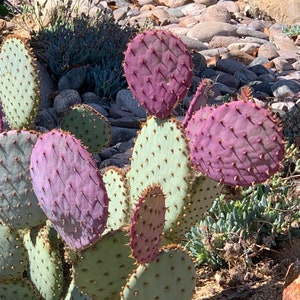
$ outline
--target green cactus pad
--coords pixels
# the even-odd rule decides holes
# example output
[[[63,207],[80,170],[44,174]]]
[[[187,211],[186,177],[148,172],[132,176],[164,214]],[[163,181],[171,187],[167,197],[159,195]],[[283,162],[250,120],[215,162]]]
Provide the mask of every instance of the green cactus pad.
[[[107,228],[105,232],[108,230],[116,230],[128,223],[129,217],[129,192],[126,183],[126,179],[124,175],[122,170],[118,168],[111,168],[106,170],[103,174],[103,181],[105,185],[109,200],[108,207],[109,216],[107,222]]]
[[[165,232],[164,238],[174,243],[180,243],[186,232],[201,219],[203,214],[210,209],[214,201],[218,196],[221,192],[222,186],[215,181],[206,176],[198,175],[200,176],[195,177],[191,184],[191,188],[186,200],[187,204],[185,208],[182,212],[180,216],[178,216],[178,221],[176,225],[167,232]]]
[[[102,115],[95,110],[91,106],[84,104],[80,104],[73,107],[67,111],[61,123],[61,128],[66,131],[73,133],[76,138],[80,139],[90,153],[97,153],[101,151],[104,147],[108,145],[111,139],[111,127],[107,119]]]
[[[67,292],[65,298],[64,296],[63,300],[92,300],[91,298],[79,290],[79,289],[75,284],[73,279],[70,284]]]
[[[31,51],[23,39],[14,35],[10,35],[4,39],[1,47],[0,58],[0,84],[1,82],[0,97],[4,112],[9,124],[12,129],[31,128],[35,121],[39,105],[39,78],[35,60]]]
[[[25,279],[21,279],[17,280],[11,281],[4,283],[0,282],[0,299],[9,300],[40,300],[41,298],[39,294],[36,289],[29,280]]]
[[[181,213],[185,205],[186,197],[191,179],[192,169],[189,159],[189,148],[182,128],[176,120],[172,118],[161,120],[151,116],[143,126],[137,137],[133,150],[131,168],[127,175],[130,186],[130,192],[132,205],[136,205],[139,198],[144,189],[151,185],[156,184],[160,185],[166,198],[166,216],[165,231],[168,231],[172,227],[176,226],[177,218]]]
[[[30,178],[30,173],[29,169],[30,163],[30,157],[33,147],[37,140],[37,133],[24,130],[11,130],[11,131],[0,133],[0,221],[10,227],[20,229],[37,225],[45,221],[46,217],[38,204],[38,200],[32,189],[32,184]]]
[[[164,249],[159,255],[157,260],[149,264],[143,265],[139,265],[135,272],[130,276],[125,287],[121,295],[121,300],[134,300],[132,299],[149,300],[159,299],[164,300],[168,299],[177,300],[191,300],[195,286],[195,268],[192,260],[187,253],[179,248],[170,248],[168,249]]]
[[[23,241],[21,237],[18,232],[0,224],[0,281],[7,281],[13,279],[17,279],[22,277],[22,273],[26,270],[28,261],[26,250],[23,244]]]
[[[129,237],[127,233],[121,230],[117,230],[108,234],[91,247],[84,250],[81,254],[81,258],[76,262],[75,262],[73,267],[75,283],[80,289],[92,298],[104,300],[118,300],[122,285],[125,285],[127,276],[133,272],[135,260],[130,257]]]
[[[141,195],[134,212],[132,218],[130,230],[130,245],[132,249],[132,255],[134,256],[138,263],[142,264],[149,263],[155,260],[159,253],[159,246],[164,228],[166,206],[165,208],[165,197],[159,185],[154,185],[148,187]]]
[[[24,243],[28,252],[29,262],[29,277],[45,300],[51,300],[60,299],[63,286],[63,266],[61,257],[60,244],[57,238],[57,234],[54,229],[50,226],[48,221],[46,225],[40,228],[38,227],[32,228],[29,232],[24,235]]]

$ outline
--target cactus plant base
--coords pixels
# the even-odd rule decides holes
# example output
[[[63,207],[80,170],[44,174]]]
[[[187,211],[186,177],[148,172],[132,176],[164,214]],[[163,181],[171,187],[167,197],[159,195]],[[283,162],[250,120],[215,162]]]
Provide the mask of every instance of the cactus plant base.
[[[196,283],[195,276],[195,268],[192,260],[187,253],[186,253],[179,248],[167,248],[162,250],[156,261],[152,262],[153,263],[138,266],[137,270],[130,277],[121,295],[121,300],[131,300],[136,299],[147,300],[154,299],[163,300],[167,299],[180,300],[188,300],[192,299],[193,291]]]

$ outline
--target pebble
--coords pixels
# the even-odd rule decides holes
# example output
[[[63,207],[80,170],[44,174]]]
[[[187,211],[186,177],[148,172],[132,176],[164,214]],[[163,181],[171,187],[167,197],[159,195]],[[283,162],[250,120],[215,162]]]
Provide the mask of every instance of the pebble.
[[[134,2],[122,0],[117,0],[113,13],[116,21],[142,25],[151,24],[157,29],[168,30],[182,39],[193,55],[194,70],[194,80],[190,91],[195,91],[197,83],[203,78],[209,78],[213,81],[212,92],[210,103],[220,103],[230,95],[234,96],[242,86],[247,85],[251,87],[256,100],[266,104],[266,99],[272,99],[272,110],[280,115],[287,115],[286,111],[297,112],[298,119],[297,124],[292,126],[299,128],[299,108],[295,106],[300,97],[300,36],[298,41],[294,41],[283,32],[284,24],[249,18],[244,10],[239,5],[241,1],[195,0],[138,0]],[[47,120],[51,127],[55,126],[57,121],[55,113],[62,113],[72,105],[83,102],[92,106],[107,117],[112,127],[112,140],[109,148],[105,149],[98,155],[100,168],[105,168],[111,165],[122,167],[128,165],[134,140],[142,122],[146,119],[147,114],[134,98],[128,89],[119,91],[115,100],[110,103],[90,92],[79,96],[78,91],[87,67],[71,70],[60,80],[57,90],[59,94],[54,98],[53,109],[50,107],[52,102],[43,100],[43,107],[39,115],[39,121],[44,114],[46,121],[40,121],[40,126],[47,127]],[[182,104],[176,111],[178,118],[183,114],[192,96],[190,92]],[[49,94],[49,99],[51,91],[43,90],[43,99]],[[104,0],[100,4],[107,9],[111,9]]]

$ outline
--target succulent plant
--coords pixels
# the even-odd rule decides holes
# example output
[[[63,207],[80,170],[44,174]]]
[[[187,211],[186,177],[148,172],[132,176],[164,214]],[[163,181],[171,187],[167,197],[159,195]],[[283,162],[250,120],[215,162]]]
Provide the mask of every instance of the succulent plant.
[[[263,182],[279,169],[279,165],[284,156],[284,151],[282,130],[268,111],[252,102],[239,100],[230,102],[216,108],[206,119],[195,133],[190,144],[191,154],[191,160],[196,168],[213,179],[222,183],[235,186],[246,186],[257,183]]]
[[[163,299],[190,300],[192,297],[196,281],[195,274],[195,268],[194,263],[188,254],[180,248],[175,248],[169,247],[161,250],[156,261],[149,264],[139,265],[133,274],[129,278],[121,294],[121,300],[142,299]]]
[[[132,250],[132,254],[138,263],[142,264],[149,263],[157,259],[162,235],[164,230],[165,213],[166,209],[165,204],[165,197],[159,185],[154,185],[147,188],[141,195],[133,213],[130,230],[130,246]]]
[[[0,133],[0,171],[1,175],[0,180],[0,220],[9,227],[21,229],[28,228],[40,224],[46,220],[46,216],[38,205],[38,200],[32,189],[32,184],[30,178],[30,173],[29,168],[32,149],[38,138],[38,133],[25,130],[11,130],[9,131]]]
[[[72,107],[65,113],[61,122],[61,129],[70,132],[85,145],[90,153],[97,153],[101,152],[104,147],[108,145],[111,139],[111,127],[107,119],[102,115],[95,110],[91,106],[84,104],[80,104]]]
[[[124,66],[125,75],[130,88],[134,96],[142,106],[144,106],[150,114],[162,119],[169,117],[171,113],[176,106],[184,97],[187,93],[191,83],[192,77],[192,61],[185,44],[178,38],[168,32],[159,30],[152,30],[140,34],[135,37],[128,46],[125,53]]]
[[[18,129],[25,128],[30,129],[34,123],[38,111],[40,99],[39,98],[39,80],[38,71],[33,54],[27,42],[23,39],[15,35],[8,35],[2,43],[0,54],[0,81],[1,85],[0,93],[1,103],[6,117],[9,124],[12,129]]]
[[[81,143],[70,134],[59,130],[53,130],[40,136],[33,149],[31,157],[30,171],[34,190],[40,203],[41,207],[52,224],[62,238],[71,248],[79,250],[90,246],[98,240],[105,227],[108,214],[108,199],[102,178],[95,163],[88,152],[81,144]]]

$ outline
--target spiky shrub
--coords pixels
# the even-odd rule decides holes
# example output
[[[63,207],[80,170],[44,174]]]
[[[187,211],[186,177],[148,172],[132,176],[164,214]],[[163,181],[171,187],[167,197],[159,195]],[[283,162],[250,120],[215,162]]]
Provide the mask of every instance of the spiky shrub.
[[[121,26],[115,23],[111,13],[103,11],[92,17],[81,15],[74,18],[60,19],[54,24],[46,28],[44,28],[33,37],[31,43],[38,59],[46,63],[49,67],[52,77],[57,81],[72,68],[85,65],[89,66],[87,73],[86,79],[83,85],[85,90],[94,92],[101,97],[114,98],[118,91],[127,85],[124,76],[122,65],[123,53],[129,40],[134,34],[133,30],[125,25]]]

